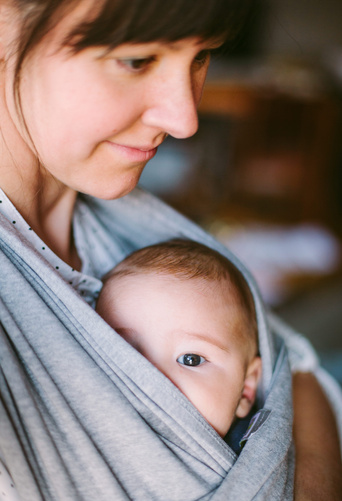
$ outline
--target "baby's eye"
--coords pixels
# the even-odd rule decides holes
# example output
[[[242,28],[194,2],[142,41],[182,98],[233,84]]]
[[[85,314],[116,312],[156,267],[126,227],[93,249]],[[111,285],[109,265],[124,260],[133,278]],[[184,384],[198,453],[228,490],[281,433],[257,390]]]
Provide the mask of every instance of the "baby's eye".
[[[206,362],[206,359],[200,356],[201,355],[194,354],[188,353],[190,354],[185,354],[180,356],[177,360],[177,362],[181,364],[186,366],[190,366],[195,367],[193,366],[198,366]]]
[[[149,65],[155,61],[154,55],[149,57],[143,58],[122,58],[118,59],[118,60],[120,64],[121,65],[134,72],[138,72],[143,70],[149,66]]]

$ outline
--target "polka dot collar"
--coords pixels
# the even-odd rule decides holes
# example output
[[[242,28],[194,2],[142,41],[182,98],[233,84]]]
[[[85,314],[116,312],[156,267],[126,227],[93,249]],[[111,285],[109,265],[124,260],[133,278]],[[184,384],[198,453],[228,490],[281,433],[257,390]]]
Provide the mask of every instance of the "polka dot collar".
[[[65,281],[69,283],[89,304],[93,305],[102,287],[102,281],[92,275],[92,268],[90,260],[87,260],[87,254],[84,250],[84,244],[81,245],[83,251],[81,256],[82,262],[82,268],[80,272],[71,267],[58,257],[40,238],[27,223],[2,190],[0,188],[0,213],[4,215],[13,225],[17,231],[21,233],[32,246],[38,252],[55,268]],[[78,243],[76,239],[76,246],[78,250]]]

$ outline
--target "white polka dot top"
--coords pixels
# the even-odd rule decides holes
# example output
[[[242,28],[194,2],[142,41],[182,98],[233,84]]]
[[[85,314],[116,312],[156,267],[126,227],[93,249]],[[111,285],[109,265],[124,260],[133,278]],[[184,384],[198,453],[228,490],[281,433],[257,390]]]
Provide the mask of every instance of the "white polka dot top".
[[[90,252],[86,252],[89,243],[82,238],[83,233],[79,231],[75,231],[75,244],[80,258],[82,262],[82,267],[81,272],[74,269],[58,257],[40,238],[27,223],[2,190],[0,188],[0,211],[13,225],[30,243],[60,274],[90,305],[94,306],[97,297],[102,286],[102,282],[97,277],[90,258]]]

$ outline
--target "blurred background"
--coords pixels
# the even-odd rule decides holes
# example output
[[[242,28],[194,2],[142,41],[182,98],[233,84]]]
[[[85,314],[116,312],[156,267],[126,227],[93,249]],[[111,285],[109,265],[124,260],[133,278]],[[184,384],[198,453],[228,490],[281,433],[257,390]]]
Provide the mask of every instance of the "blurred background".
[[[291,325],[309,338],[317,350],[323,365],[342,383],[342,264],[341,255],[342,227],[342,2],[334,0],[256,0],[247,16],[245,26],[235,43],[227,43],[220,55],[214,55],[200,108],[200,125],[198,133],[190,139],[179,141],[168,138],[145,170],[140,183],[208,230],[235,252],[254,274],[266,303]]]

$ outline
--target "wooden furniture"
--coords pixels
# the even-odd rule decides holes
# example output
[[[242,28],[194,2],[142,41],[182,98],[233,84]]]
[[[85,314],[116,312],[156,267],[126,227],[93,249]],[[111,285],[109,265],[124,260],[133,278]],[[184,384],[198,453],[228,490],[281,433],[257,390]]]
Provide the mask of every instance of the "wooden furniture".
[[[337,125],[340,111],[338,103],[327,93],[321,93],[305,95],[287,93],[270,86],[253,86],[222,79],[214,81],[208,80],[199,109],[200,117],[226,116],[231,120],[232,126],[227,137],[230,144],[231,152],[228,159],[222,158],[222,162],[227,162],[227,174],[220,184],[221,189],[227,194],[220,212],[237,213],[248,216],[292,222],[298,220],[329,221],[333,216],[331,203],[333,196],[334,173],[337,136]]]

